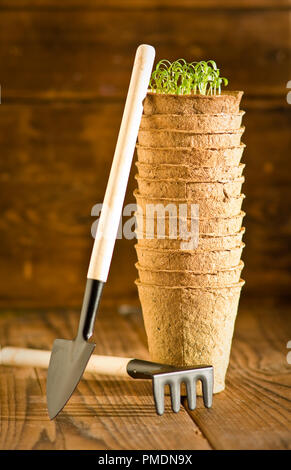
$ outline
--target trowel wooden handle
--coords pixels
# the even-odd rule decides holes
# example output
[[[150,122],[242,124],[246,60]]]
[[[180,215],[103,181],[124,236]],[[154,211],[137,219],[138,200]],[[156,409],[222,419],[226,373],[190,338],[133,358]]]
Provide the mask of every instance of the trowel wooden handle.
[[[148,45],[140,45],[137,50],[122,120],[104,200],[93,249],[88,272],[87,278],[106,282],[110,265],[120,218],[137,137],[143,110],[143,100],[146,95],[155,56],[155,51],[153,47]]]
[[[0,350],[0,365],[24,367],[35,367],[47,369],[48,368],[51,352],[42,350],[11,347],[5,347]],[[87,373],[93,373],[103,375],[113,375],[121,377],[129,377],[127,370],[127,366],[131,359],[132,358],[127,358],[108,356],[92,355],[90,358],[85,371]]]
[[[89,361],[85,372],[98,374],[103,375],[111,375],[121,377],[129,377],[127,370],[127,366],[131,359],[129,358],[106,356],[92,355]]]
[[[0,349],[0,365],[15,366],[48,368],[48,366],[51,354],[51,351],[47,351],[34,349],[21,348],[13,347],[4,347]]]

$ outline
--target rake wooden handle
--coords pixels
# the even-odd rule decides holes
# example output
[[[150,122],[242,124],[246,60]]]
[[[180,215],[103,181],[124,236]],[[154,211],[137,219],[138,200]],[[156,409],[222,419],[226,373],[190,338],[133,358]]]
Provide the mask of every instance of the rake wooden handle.
[[[106,282],[110,265],[119,223],[126,189],[136,142],[143,109],[143,101],[146,95],[155,56],[155,50],[152,46],[146,45],[140,45],[137,50],[127,97],[111,169],[97,231],[87,275],[88,279],[94,279],[99,281]]]
[[[12,347],[5,347],[0,350],[0,365],[24,367],[36,367],[46,369],[48,368],[51,352],[43,350]],[[127,370],[127,365],[133,359],[127,358],[110,356],[92,355],[90,358],[85,371],[87,373],[93,373],[103,375],[112,375],[120,377],[129,377]]]

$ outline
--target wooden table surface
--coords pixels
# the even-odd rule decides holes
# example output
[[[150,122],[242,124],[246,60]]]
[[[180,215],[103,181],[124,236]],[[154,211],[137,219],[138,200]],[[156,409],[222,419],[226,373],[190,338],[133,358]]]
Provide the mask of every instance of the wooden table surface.
[[[169,397],[166,397],[166,411],[162,417],[155,415],[150,381],[91,376],[82,380],[67,405],[54,421],[50,421],[47,414],[45,393],[46,371],[40,369],[0,367],[0,412],[1,416],[0,449],[194,449],[291,449],[291,422],[290,418],[291,384],[291,366],[287,362],[287,343],[291,338],[291,319],[287,308],[257,301],[241,307],[237,320],[226,390],[214,398],[213,409],[204,409],[202,399],[198,398],[197,408],[190,413],[184,400],[180,413],[175,414],[171,411]],[[2,346],[9,345],[36,348],[50,349],[53,341],[57,337],[71,339],[76,331],[79,312],[62,310],[41,312],[18,311],[0,313],[0,342]],[[103,308],[97,321],[95,331],[96,353],[135,357],[147,359],[146,339],[140,312],[124,308]]]

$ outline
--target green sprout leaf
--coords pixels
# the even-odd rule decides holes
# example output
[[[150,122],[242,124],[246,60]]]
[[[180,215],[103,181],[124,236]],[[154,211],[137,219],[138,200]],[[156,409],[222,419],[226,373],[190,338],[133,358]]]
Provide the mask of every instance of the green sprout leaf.
[[[228,81],[225,77],[220,77],[220,71],[217,67],[216,62],[212,60],[188,63],[183,59],[179,59],[171,63],[170,61],[164,59],[158,62],[155,69],[152,73],[149,87],[152,92],[167,94],[176,94],[178,95],[193,94],[213,95],[221,93],[221,86],[228,86]]]

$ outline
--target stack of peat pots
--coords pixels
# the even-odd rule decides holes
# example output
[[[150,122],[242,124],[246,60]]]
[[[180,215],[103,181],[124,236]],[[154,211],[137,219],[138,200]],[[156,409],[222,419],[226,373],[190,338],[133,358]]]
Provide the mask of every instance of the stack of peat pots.
[[[144,110],[137,145],[138,167],[136,198],[137,242],[136,246],[139,278],[136,282],[141,303],[151,359],[158,362],[182,366],[209,364],[214,366],[214,393],[222,391],[225,386],[225,376],[228,365],[234,326],[241,289],[244,282],[240,277],[243,266],[241,256],[244,245],[242,241],[244,230],[242,224],[244,213],[241,209],[244,196],[240,191],[244,180],[242,174],[244,165],[240,163],[244,147],[240,140],[244,130],[241,124],[244,112],[239,110],[242,92],[225,92],[220,95],[172,95],[148,93],[144,103]],[[158,204],[176,206],[178,215],[177,232],[173,235],[170,222],[173,215],[166,213],[164,234],[158,231],[161,216],[146,210]],[[199,231],[195,246],[185,245],[178,228],[183,217],[189,231],[194,225]],[[199,205],[199,217],[193,225],[191,219],[191,205]],[[179,209],[181,204],[187,207],[187,213],[181,216]],[[149,232],[148,226],[154,227],[154,232]]]

